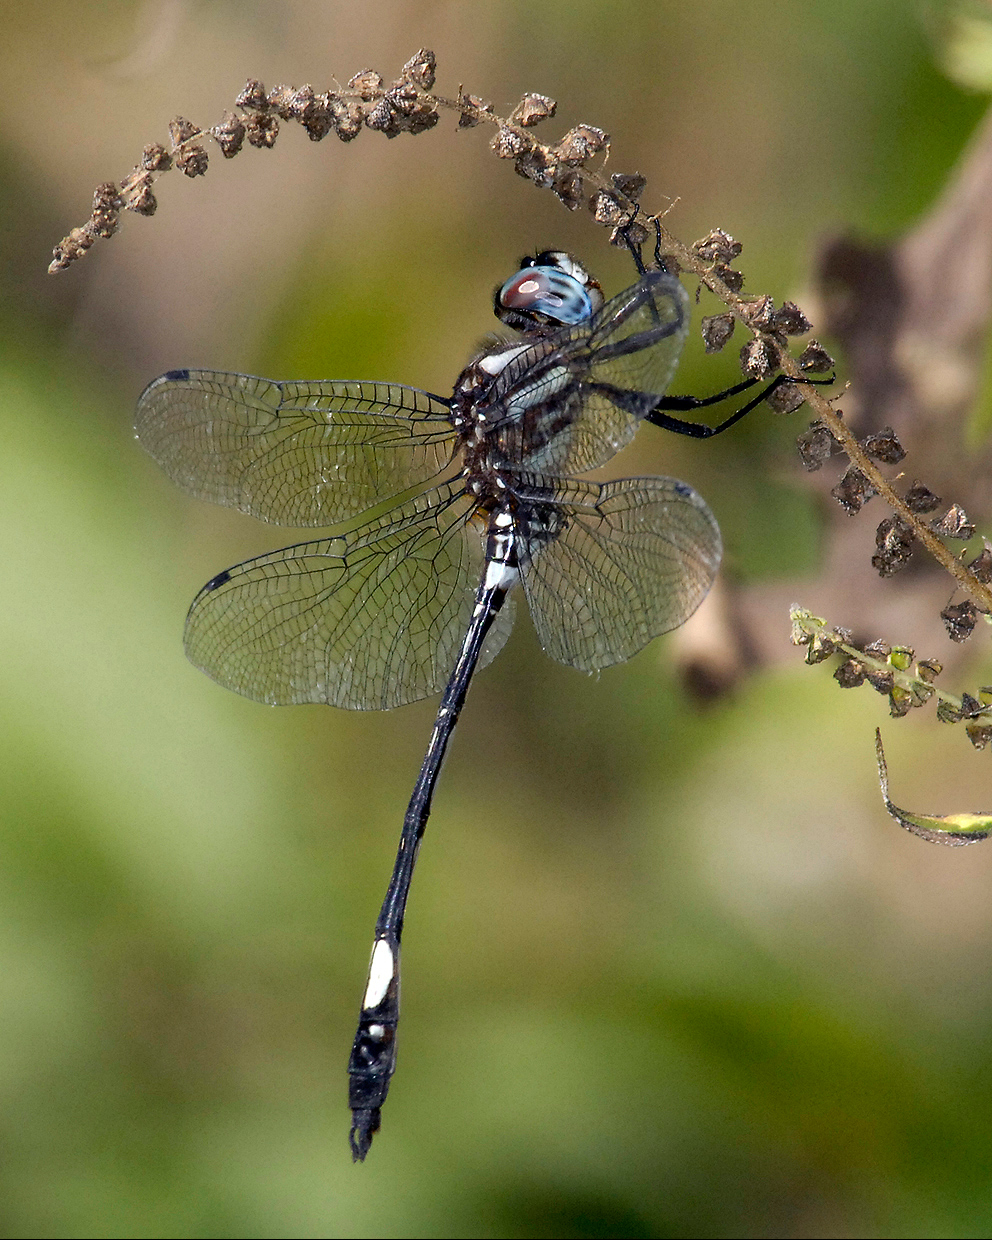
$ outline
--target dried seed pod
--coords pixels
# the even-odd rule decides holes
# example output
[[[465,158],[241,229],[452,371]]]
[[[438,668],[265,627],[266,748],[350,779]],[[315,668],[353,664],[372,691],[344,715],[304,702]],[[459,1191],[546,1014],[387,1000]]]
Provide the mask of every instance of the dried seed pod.
[[[992,726],[972,723],[966,725],[965,730],[971,742],[976,749],[980,751],[986,747],[992,737]]]
[[[871,458],[886,464],[895,464],[904,459],[906,453],[892,428],[887,426],[880,433],[868,435],[861,442],[866,454]]]
[[[245,121],[245,134],[249,144],[260,149],[271,149],[274,145],[279,132],[279,119],[274,115],[261,112],[246,114]]]
[[[720,263],[716,263],[713,267],[713,274],[719,278],[731,292],[738,292],[742,289],[744,282],[744,278],[743,273],[730,267]]]
[[[849,515],[855,515],[877,493],[867,478],[853,464],[846,472],[840,482],[831,490],[831,494]]]
[[[775,308],[773,299],[766,295],[747,303],[740,308],[749,326],[756,331],[769,331],[775,316]]]
[[[795,384],[791,382],[784,382],[769,392],[765,399],[765,403],[774,413],[783,415],[792,413],[805,403],[805,397]]]
[[[224,157],[231,158],[238,154],[242,148],[245,136],[245,126],[240,117],[230,111],[225,111],[222,121],[209,131],[214,137],[218,144]]]
[[[939,536],[952,538],[968,541],[974,536],[975,526],[969,521],[962,507],[955,503],[949,509],[940,519],[931,522],[931,527]]]
[[[864,665],[854,658],[849,658],[834,671],[834,678],[842,688],[851,688],[858,687],[864,683],[866,676],[866,671]]]
[[[736,321],[735,316],[729,312],[703,317],[701,321],[701,331],[706,353],[711,354],[721,351],[733,334]]]
[[[236,98],[235,103],[239,108],[260,111],[266,111],[268,106],[266,91],[263,84],[256,79],[249,78],[245,86]]]
[[[941,499],[920,482],[916,480],[903,497],[907,506],[914,514],[921,515],[934,511],[941,504]]]
[[[434,86],[436,75],[436,57],[433,51],[423,47],[403,65],[402,76],[406,78],[425,91],[430,91]]]
[[[967,565],[968,569],[976,579],[985,584],[992,582],[992,549],[987,544],[978,556]]]
[[[603,190],[591,195],[589,206],[596,222],[611,227],[617,225],[627,214],[613,196]]]
[[[797,305],[787,300],[775,313],[772,329],[787,336],[798,336],[803,335],[812,330],[812,325]]]
[[[882,639],[875,639],[864,647],[863,653],[872,658],[880,660],[887,661],[891,653],[892,647]]]
[[[341,141],[350,142],[359,134],[364,124],[365,110],[361,104],[353,100],[348,100],[332,97],[330,101],[331,119],[334,130]]]
[[[491,114],[493,110],[493,105],[477,96],[461,92],[458,97],[459,103],[463,104],[480,112]],[[468,112],[463,112],[460,117],[458,123],[459,128],[467,128],[480,124],[482,119]]]
[[[640,174],[627,174],[613,173],[610,178],[611,183],[618,192],[624,196],[629,202],[634,203],[638,202],[646,184],[646,178]]]
[[[826,425],[821,421],[815,419],[804,433],[797,438],[797,445],[803,465],[808,471],[813,472],[821,468],[822,464],[833,453],[835,445],[833,437]]]
[[[937,660],[921,660],[917,663],[916,674],[918,678],[928,684],[931,684],[941,673],[943,669],[942,664]]]
[[[411,83],[400,79],[391,84],[384,97],[395,112],[402,116],[410,116],[417,108],[420,103],[420,98],[417,88]]]
[[[379,95],[383,87],[383,80],[379,74],[370,69],[363,69],[356,74],[347,82],[347,89],[357,93],[363,101],[370,102]]]
[[[907,671],[912,664],[915,653],[913,648],[906,646],[894,646],[891,650],[889,657],[890,664],[899,671]]]
[[[531,127],[543,120],[554,116],[558,107],[556,101],[545,95],[534,93],[529,93],[524,95],[512,113],[509,119],[511,123],[518,124],[523,127]]]
[[[871,559],[872,565],[883,578],[893,576],[911,560],[914,540],[913,528],[897,517],[882,520],[876,531],[876,542],[877,550]]]
[[[968,639],[971,635],[977,622],[978,613],[974,604],[969,599],[964,602],[946,607],[940,613],[949,637],[953,641],[959,643]]]
[[[963,718],[978,718],[988,714],[988,707],[977,698],[965,691],[961,696],[961,714]]]
[[[609,136],[602,130],[593,126],[581,124],[570,129],[557,145],[556,152],[563,163],[573,166],[580,166],[593,156],[609,146]]]
[[[388,138],[393,138],[402,133],[417,134],[434,127],[439,121],[439,115],[431,103],[421,99],[413,85],[405,82],[393,83],[390,88],[368,111],[364,121],[368,128],[381,132]]]
[[[151,173],[135,168],[121,183],[121,198],[124,209],[148,216],[153,215],[157,208],[157,201],[151,189],[153,178]]]
[[[577,170],[571,169],[556,177],[553,188],[554,192],[562,203],[570,210],[577,210],[581,205],[583,200],[584,184],[581,173]]]
[[[284,119],[306,123],[307,118],[312,114],[316,104],[316,95],[311,84],[305,84],[299,88],[288,88],[289,92],[285,102],[286,112]]]
[[[65,269],[73,262],[79,258],[94,244],[95,238],[86,228],[75,228],[53,248],[53,259],[49,266],[48,271],[52,274]]]
[[[208,156],[203,146],[190,140],[201,132],[186,118],[178,116],[169,122],[169,129],[175,163],[184,174],[191,178],[205,174],[208,163]]]
[[[742,251],[743,246],[724,230],[718,228],[713,230],[705,237],[693,243],[692,249],[705,261],[722,263],[726,265],[733,261]]]
[[[833,369],[835,364],[831,355],[816,340],[809,342],[799,359],[799,367],[808,373],[825,373]]]
[[[370,109],[365,115],[365,124],[368,128],[382,133],[389,137],[395,137],[399,135],[398,115],[386,97],[382,96]]]
[[[119,226],[119,213],[123,206],[119,187],[114,182],[107,182],[97,186],[94,192],[92,211],[90,221],[91,230],[94,234],[107,239],[116,232]]]
[[[140,165],[141,170],[151,172],[168,171],[172,166],[172,157],[163,145],[155,143],[146,145],[143,149]]]
[[[951,703],[941,697],[937,704],[936,716],[939,721],[949,723],[956,723],[960,721],[963,716],[961,711]]]
[[[775,350],[769,342],[759,338],[755,338],[745,343],[740,352],[740,361],[742,372],[749,378],[760,380],[770,377],[778,367],[778,358]]]
[[[524,151],[515,161],[514,167],[517,174],[531,180],[540,188],[548,188],[554,184],[559,170],[559,162],[547,147],[539,144]]]
[[[208,154],[204,147],[197,143],[189,143],[175,152],[175,164],[186,176],[193,178],[205,174],[208,166]]]
[[[887,695],[891,694],[894,684],[894,672],[890,669],[876,669],[869,666],[865,670],[865,680],[878,692]]]
[[[187,119],[181,116],[176,116],[168,124],[173,150],[184,142],[191,138],[199,132],[196,126]]]
[[[311,141],[321,141],[331,130],[336,128],[332,106],[332,97],[330,91],[315,95],[302,122]]]
[[[296,89],[286,84],[281,84],[272,88],[268,93],[266,101],[268,110],[273,111],[284,120],[292,119],[292,113],[290,104]]]
[[[531,146],[531,141],[504,124],[499,127],[496,134],[490,142],[490,146],[498,158],[517,158]]]
[[[637,247],[643,246],[649,235],[645,227],[635,220],[627,225],[614,228],[610,240],[610,244],[620,247],[626,247],[628,243]]]
[[[440,120],[440,114],[432,105],[424,101],[419,101],[409,114],[398,116],[398,129],[402,132],[407,132],[413,135],[432,129]]]

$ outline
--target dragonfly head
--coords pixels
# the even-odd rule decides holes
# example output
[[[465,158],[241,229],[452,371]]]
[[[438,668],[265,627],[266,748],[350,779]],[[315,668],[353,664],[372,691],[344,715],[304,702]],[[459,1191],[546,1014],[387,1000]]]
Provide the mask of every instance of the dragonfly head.
[[[501,321],[520,331],[545,333],[565,325],[577,324],[591,317],[603,304],[604,298],[600,285],[575,258],[561,251],[543,251],[532,257],[528,256],[521,259],[521,269],[494,292],[494,312]]]

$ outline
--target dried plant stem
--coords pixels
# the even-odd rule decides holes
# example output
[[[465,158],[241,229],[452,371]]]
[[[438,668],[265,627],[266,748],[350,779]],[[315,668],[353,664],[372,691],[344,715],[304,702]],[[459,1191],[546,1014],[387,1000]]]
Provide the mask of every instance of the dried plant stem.
[[[854,465],[862,472],[882,498],[912,529],[918,539],[945,570],[954,577],[960,587],[982,611],[992,612],[992,589],[977,579],[919,517],[907,505],[897,494],[865,452],[844,421],[814,388],[807,396],[808,403],[828,427]],[[798,367],[783,365],[783,370],[791,376]]]
[[[770,336],[765,336],[777,351],[781,370],[793,379],[812,410],[827,426],[836,441],[881,497],[913,531],[916,536],[933,557],[957,582],[982,611],[992,612],[992,588],[977,579],[957,558],[896,492],[864,450],[851,430],[825,397],[816,388],[807,383],[796,359]],[[697,254],[660,225],[662,249],[675,257],[683,268],[692,272],[734,315],[749,331],[754,331],[747,312],[754,298],[743,297],[730,289]],[[639,222],[652,223],[651,218],[638,213]],[[588,170],[585,175],[592,181],[602,180]]]

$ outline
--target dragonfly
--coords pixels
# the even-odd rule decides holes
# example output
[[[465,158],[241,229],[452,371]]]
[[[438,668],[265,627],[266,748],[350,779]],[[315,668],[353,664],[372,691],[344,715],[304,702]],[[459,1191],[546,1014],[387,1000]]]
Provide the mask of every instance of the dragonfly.
[[[277,525],[327,529],[326,535],[253,558],[215,575],[195,597],[185,622],[185,651],[194,664],[228,689],[268,704],[324,703],[349,709],[388,709],[441,693],[436,720],[403,823],[395,865],[375,927],[371,960],[349,1065],[352,1157],[365,1160],[395,1068],[400,1004],[400,946],[409,889],[443,759],[474,674],[494,659],[512,631],[515,592],[523,593],[544,652],[562,664],[590,673],[627,660],[659,635],[685,623],[714,582],[721,558],[721,534],[707,504],[692,487],[674,478],[637,477],[599,483],[579,478],[614,457],[644,421],[699,438],[724,431],[758,402],[754,401],[715,428],[674,415],[746,389],[750,381],[712,398],[667,396],[689,326],[688,298],[677,277],[639,261],[637,282],[607,302],[598,282],[570,254],[550,250],[522,259],[520,269],[493,293],[496,316],[516,334],[496,337],[461,371],[450,397],[378,380],[276,381],[235,373],[178,368],[153,381],[138,400],[137,439],[177,485],[199,499],[222,504]]]

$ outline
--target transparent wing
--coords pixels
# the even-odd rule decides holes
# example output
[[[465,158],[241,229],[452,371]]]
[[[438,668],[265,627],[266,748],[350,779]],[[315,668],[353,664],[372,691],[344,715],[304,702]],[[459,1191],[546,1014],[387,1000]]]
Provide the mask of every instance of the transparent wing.
[[[241,374],[177,369],[152,382],[139,399],[135,428],[139,441],[175,483],[198,498],[233,507],[271,523],[301,527],[334,525],[435,476],[451,459],[455,441],[445,401],[415,388],[369,381],[272,381]]]
[[[499,455],[509,464],[517,463],[539,472],[578,474],[605,463],[632,439],[639,421],[654,408],[673,378],[688,329],[688,297],[679,281],[663,272],[647,273],[637,284],[610,301],[590,320],[540,342],[516,356],[497,377],[487,399],[495,406]]]
[[[679,480],[647,477],[620,480],[599,485],[572,480],[526,478],[514,490],[520,503],[522,581],[541,645],[555,660],[589,672],[627,660],[655,637],[684,623],[707,594],[718,568],[722,551],[719,529],[704,500],[690,487]]]
[[[242,695],[271,704],[324,703],[354,709],[387,709],[426,697],[442,689],[455,663],[473,609],[476,589],[483,573],[484,537],[471,519],[475,506],[460,487],[444,484],[394,508],[381,517],[346,535],[308,542],[263,555],[221,573],[204,587],[193,603],[186,622],[185,647],[190,660],[218,682]],[[489,634],[480,667],[492,660],[507,639],[512,625],[512,600],[508,600]]]

